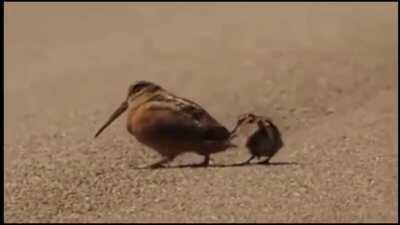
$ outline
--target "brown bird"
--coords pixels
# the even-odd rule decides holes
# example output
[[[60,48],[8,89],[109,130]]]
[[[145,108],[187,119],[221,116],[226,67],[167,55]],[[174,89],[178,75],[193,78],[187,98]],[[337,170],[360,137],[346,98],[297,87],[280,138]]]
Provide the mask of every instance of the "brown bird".
[[[204,161],[198,166],[208,166],[211,154],[223,151],[231,147],[236,147],[231,141],[234,136],[234,132],[237,128],[230,132],[218,122],[204,109],[199,105],[194,102],[184,98],[179,97],[169,92],[158,85],[147,81],[138,81],[129,87],[127,97],[104,125],[99,130],[95,135],[96,137],[119,116],[125,111],[128,111],[127,120],[127,130],[141,143],[155,150],[162,156],[161,160],[149,166],[151,168],[163,167],[163,165],[171,161],[180,154],[186,152],[194,152],[204,156]]]
[[[248,160],[240,164],[247,164],[251,162],[255,157],[259,158],[263,156],[267,156],[267,159],[258,163],[263,164],[268,164],[270,160],[284,145],[280,132],[270,118],[264,117],[254,115],[254,114],[249,113],[241,116],[238,121],[238,128],[245,124],[252,124],[257,122],[258,129],[253,133],[249,136],[246,142],[246,146],[250,152],[251,156]]]

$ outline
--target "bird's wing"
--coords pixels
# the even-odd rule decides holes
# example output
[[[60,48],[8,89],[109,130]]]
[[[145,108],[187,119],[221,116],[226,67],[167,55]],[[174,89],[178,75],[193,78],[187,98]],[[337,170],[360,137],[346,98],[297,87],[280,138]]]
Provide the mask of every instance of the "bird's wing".
[[[204,134],[204,139],[209,140],[220,140],[228,138],[230,134],[228,130],[215,119],[203,108],[199,105],[194,102],[187,99],[181,98],[182,102],[181,109],[183,113],[197,123],[199,127],[201,127],[204,131],[203,136]]]
[[[194,130],[206,140],[220,140],[228,138],[230,134],[228,130],[211,116],[206,110],[196,103],[190,100],[184,98],[178,97],[172,94],[167,95],[160,95],[152,97],[152,101],[160,103],[160,107],[167,108],[172,111],[179,115],[178,118],[181,118],[180,122],[182,126],[189,127]]]

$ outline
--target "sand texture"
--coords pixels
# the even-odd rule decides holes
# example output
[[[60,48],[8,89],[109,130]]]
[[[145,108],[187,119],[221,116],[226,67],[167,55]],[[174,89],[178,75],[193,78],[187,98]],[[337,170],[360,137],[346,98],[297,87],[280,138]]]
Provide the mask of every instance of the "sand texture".
[[[397,222],[397,128],[396,104],[397,83],[397,7],[395,3],[320,3],[316,4],[264,3],[186,3],[174,4],[146,3],[5,3],[5,222]],[[203,106],[215,118],[231,130],[239,114],[251,112],[271,117],[281,130],[285,146],[271,161],[272,165],[220,166],[241,162],[249,157],[247,150],[241,147],[212,155],[214,166],[207,168],[190,168],[177,166],[203,161],[201,156],[189,153],[180,156],[171,163],[172,168],[151,170],[135,168],[159,160],[160,156],[137,142],[125,129],[126,113],[94,140],[93,135],[126,96],[128,86],[138,80],[149,80],[180,96],[188,98]]]

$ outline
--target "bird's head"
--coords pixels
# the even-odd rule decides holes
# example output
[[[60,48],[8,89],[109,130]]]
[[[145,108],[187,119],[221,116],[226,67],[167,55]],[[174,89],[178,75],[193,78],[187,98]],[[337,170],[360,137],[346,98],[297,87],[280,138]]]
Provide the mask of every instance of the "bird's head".
[[[121,104],[114,112],[109,118],[107,122],[101,127],[95,135],[95,138],[116,119],[124,112],[128,109],[129,105],[135,103],[140,97],[144,97],[161,89],[163,89],[158,85],[148,81],[138,81],[133,84],[129,86],[127,96],[125,100]]]
[[[239,115],[237,122],[235,126],[231,132],[231,135],[236,135],[235,133],[244,125],[248,124],[252,124],[256,122],[257,122],[258,118],[257,116],[251,113],[244,113],[246,114]]]

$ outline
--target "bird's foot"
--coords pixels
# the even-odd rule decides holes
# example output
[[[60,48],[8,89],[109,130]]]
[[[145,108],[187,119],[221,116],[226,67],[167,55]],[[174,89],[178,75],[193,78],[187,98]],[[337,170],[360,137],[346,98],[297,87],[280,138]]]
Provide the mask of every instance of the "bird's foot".
[[[271,158],[267,158],[267,159],[259,162],[256,164],[268,164],[271,162],[269,162]]]
[[[155,169],[160,168],[164,168],[167,166],[164,166],[170,162],[170,161],[174,159],[174,157],[166,157],[161,160],[157,162],[147,166],[144,168]]]
[[[160,164],[154,163],[155,164],[145,165],[138,166],[135,168],[140,169],[151,169],[164,168],[165,166],[164,164]]]
[[[210,161],[211,161],[213,160],[209,158],[211,157],[208,155],[206,155],[203,162],[197,165],[200,167],[208,167],[210,163]]]
[[[250,164],[250,162],[257,156],[251,156],[249,159],[241,163],[236,164],[238,165],[245,165]]]
[[[239,166],[246,165],[250,164],[250,161],[246,160],[246,161],[239,163],[235,164]]]
[[[150,170],[151,169],[163,168],[167,167],[163,164],[158,164],[157,163],[149,165]]]

